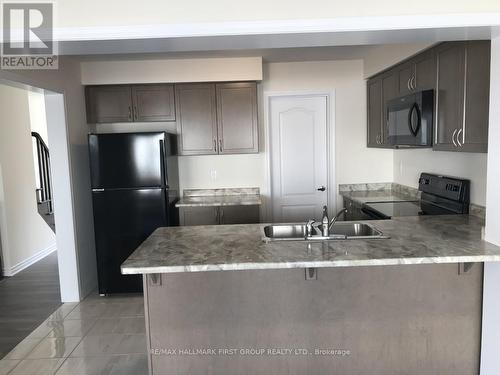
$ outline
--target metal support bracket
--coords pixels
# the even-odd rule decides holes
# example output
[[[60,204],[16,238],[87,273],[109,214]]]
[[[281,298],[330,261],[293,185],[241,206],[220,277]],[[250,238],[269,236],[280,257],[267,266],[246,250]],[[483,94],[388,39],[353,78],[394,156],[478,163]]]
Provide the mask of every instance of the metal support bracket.
[[[316,268],[306,268],[305,271],[305,280],[317,280],[318,276],[318,269]]]
[[[474,264],[475,263],[469,262],[465,262],[467,263],[459,263],[458,266],[458,274],[460,275],[468,273]]]
[[[162,284],[161,274],[149,274],[149,285],[152,286],[161,286]]]

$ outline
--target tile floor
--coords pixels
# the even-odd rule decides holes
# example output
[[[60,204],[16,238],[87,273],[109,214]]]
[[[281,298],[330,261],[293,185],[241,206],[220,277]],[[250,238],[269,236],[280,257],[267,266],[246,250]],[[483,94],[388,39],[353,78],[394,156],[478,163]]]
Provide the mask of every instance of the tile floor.
[[[13,375],[49,374],[68,375],[99,375],[103,374],[136,375],[147,374],[148,368],[147,362],[143,297],[139,295],[106,297],[101,297],[93,294],[80,303],[69,303],[63,304],[0,361],[0,375],[8,374]]]

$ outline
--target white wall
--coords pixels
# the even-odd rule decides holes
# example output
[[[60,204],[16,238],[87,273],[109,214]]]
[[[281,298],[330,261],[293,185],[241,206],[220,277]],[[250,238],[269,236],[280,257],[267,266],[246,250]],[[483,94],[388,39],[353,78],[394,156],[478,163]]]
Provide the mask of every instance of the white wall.
[[[491,73],[490,96],[489,131],[488,173],[487,190],[486,240],[500,247],[500,191],[498,187],[500,183],[500,109],[498,105],[500,101],[500,30],[496,30],[491,46]],[[485,263],[484,270],[483,305],[481,359],[480,374],[485,375],[500,373],[500,358],[497,351],[500,346],[500,294],[499,290],[500,282],[500,263]]]
[[[37,258],[55,250],[56,239],[54,234],[38,213],[37,209],[35,189],[36,189],[30,122],[28,91],[21,89],[0,85],[0,112],[3,116],[0,125],[0,156],[2,193],[0,197],[0,226],[2,242],[4,275],[10,276],[24,268]]]
[[[406,43],[402,44],[379,45],[367,47],[364,58],[364,77],[367,78],[393,65],[398,63],[402,60],[407,58],[433,45],[429,43]]]
[[[64,99],[53,95],[50,100],[59,113],[50,113],[47,109],[49,142],[51,146],[51,153],[58,162],[52,161],[54,186],[54,195],[56,208],[55,215],[56,219],[59,269],[61,284],[61,297],[64,302],[79,301],[97,286],[97,273],[94,236],[87,135],[89,129],[86,123],[84,92],[81,82],[80,61],[62,57],[59,61],[59,69],[51,71],[42,70],[36,71],[22,71],[8,72],[0,69],[0,79],[29,87],[38,87],[57,93],[64,93]],[[63,201],[57,202],[58,195]]]
[[[471,179],[471,203],[483,206],[486,206],[486,186],[487,164],[487,154],[471,153],[438,152],[427,149],[421,149],[407,150],[403,149],[394,151],[394,182],[407,186],[418,187],[418,178],[421,172],[426,172]]]
[[[258,81],[262,79],[262,57],[245,57],[241,58],[211,58],[189,59],[150,59],[95,61],[81,62],[81,82],[85,85],[96,84],[145,83],[225,81]]]
[[[497,30],[497,36],[492,40],[491,49],[490,105],[489,120],[489,140],[487,193],[486,234],[486,239],[491,242],[500,245],[500,181],[500,109],[499,105],[500,101],[500,30]]]
[[[45,97],[43,93],[32,91],[28,91],[28,96],[30,116],[31,131],[36,132],[40,135],[46,144],[50,149],[48,138],[47,126],[45,104]]]

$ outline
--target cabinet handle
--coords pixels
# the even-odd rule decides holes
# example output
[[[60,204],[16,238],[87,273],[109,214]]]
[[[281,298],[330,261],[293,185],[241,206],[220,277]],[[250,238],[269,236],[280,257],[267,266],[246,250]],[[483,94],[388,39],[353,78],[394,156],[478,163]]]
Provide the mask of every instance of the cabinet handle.
[[[463,147],[463,143],[460,140],[461,135],[463,132],[463,128],[462,128],[458,131],[457,136],[457,142],[459,146],[459,147]]]
[[[128,109],[128,119],[131,120],[132,118],[132,113],[131,106],[129,106]]]
[[[134,106],[134,114],[135,120],[138,120],[138,113],[137,108],[138,107]]]
[[[223,207],[219,207],[219,218],[220,224],[224,224],[224,214]]]
[[[214,215],[216,223],[219,223],[219,209],[220,208],[216,207],[214,209]]]
[[[222,139],[219,139],[219,152],[222,152],[223,150]]]
[[[455,129],[452,135],[452,141],[454,146],[457,147],[458,147],[456,142],[455,138],[457,131],[457,129]]]
[[[216,153],[217,151],[217,140],[215,139],[213,140],[214,144],[214,147],[213,148]]]
[[[410,84],[411,78],[412,77],[409,77],[407,83],[407,87],[410,92],[411,90]]]
[[[415,90],[416,88],[416,77],[417,76],[413,75],[411,81],[412,89]]]

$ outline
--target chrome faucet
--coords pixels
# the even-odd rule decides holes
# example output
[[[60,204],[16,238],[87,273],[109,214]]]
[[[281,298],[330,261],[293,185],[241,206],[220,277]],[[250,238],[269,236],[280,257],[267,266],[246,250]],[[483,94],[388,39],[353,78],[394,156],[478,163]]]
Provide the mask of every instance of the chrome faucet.
[[[328,210],[326,205],[324,206],[323,207],[322,228],[322,236],[324,237],[328,237],[329,235],[329,223]]]
[[[349,211],[345,208],[341,209],[336,215],[330,222],[328,227],[329,231],[334,225],[337,221],[339,217],[343,214],[347,213]]]
[[[306,240],[309,236],[310,238],[313,234],[313,226],[316,222],[315,218],[310,220],[308,220],[308,222],[306,224],[306,235],[305,233]]]

